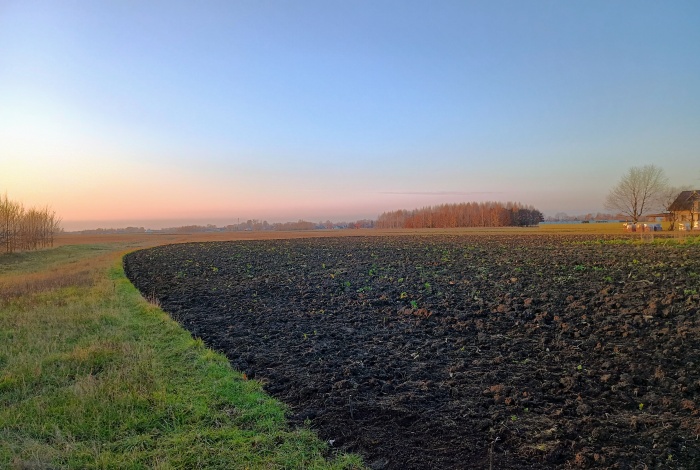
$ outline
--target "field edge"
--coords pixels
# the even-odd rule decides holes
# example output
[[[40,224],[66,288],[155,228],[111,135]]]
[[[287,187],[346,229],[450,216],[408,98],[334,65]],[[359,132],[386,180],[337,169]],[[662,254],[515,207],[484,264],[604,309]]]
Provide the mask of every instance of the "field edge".
[[[109,256],[102,256],[95,267],[95,258],[87,257],[71,264],[84,265],[93,273],[89,281],[78,284],[29,283],[26,273],[16,273],[16,283],[35,289],[0,301],[0,331],[4,331],[0,349],[0,404],[0,468],[289,468],[344,469],[364,466],[357,455],[335,454],[308,428],[291,429],[286,421],[284,405],[265,394],[260,384],[235,371],[223,355],[205,347],[157,306],[148,302],[125,276],[122,259],[131,249],[116,246]],[[61,276],[61,269],[51,265],[52,276]],[[3,282],[13,282],[13,273],[3,275]]]

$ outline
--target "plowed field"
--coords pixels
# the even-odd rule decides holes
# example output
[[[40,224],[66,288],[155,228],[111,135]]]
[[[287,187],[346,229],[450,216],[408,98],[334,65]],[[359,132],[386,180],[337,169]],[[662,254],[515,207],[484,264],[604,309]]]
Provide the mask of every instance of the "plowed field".
[[[700,245],[635,244],[589,236],[463,235],[309,239],[177,244],[135,252],[124,258],[127,275],[147,298],[152,298],[194,335],[227,355],[234,367],[265,383],[267,392],[288,404],[292,423],[306,422],[334,447],[360,453],[375,469],[494,468],[700,468]]]

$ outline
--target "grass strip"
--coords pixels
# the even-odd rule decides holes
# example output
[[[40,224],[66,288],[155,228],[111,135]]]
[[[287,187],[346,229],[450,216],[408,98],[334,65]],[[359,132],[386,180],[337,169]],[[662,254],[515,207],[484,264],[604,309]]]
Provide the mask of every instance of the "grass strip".
[[[123,274],[120,253],[87,246],[46,250],[10,260],[0,257],[0,286],[11,286],[0,296],[0,468],[234,468],[249,469],[304,468],[332,469],[361,468],[362,463],[358,456],[342,454],[329,457],[328,447],[307,429],[288,429],[283,405],[266,395],[258,382],[248,380],[232,369],[225,357],[204,347],[157,307],[144,300]],[[81,273],[79,282],[26,282],[26,276],[50,279],[73,271]],[[25,286],[20,294],[11,294],[13,285]]]

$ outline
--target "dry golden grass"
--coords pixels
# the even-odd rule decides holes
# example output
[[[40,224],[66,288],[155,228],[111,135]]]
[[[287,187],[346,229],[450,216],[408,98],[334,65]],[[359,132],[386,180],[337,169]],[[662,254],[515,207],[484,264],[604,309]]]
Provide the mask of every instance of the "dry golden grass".
[[[419,230],[387,230],[359,229],[357,230],[319,230],[303,231],[221,232],[210,232],[185,234],[110,234],[100,235],[62,234],[56,237],[54,246],[93,244],[118,244],[128,247],[143,247],[177,243],[216,241],[256,240],[277,239],[287,239],[348,236],[377,236],[395,234],[431,233],[431,229]]]
[[[333,230],[241,232],[213,232],[182,234],[112,234],[98,235],[62,234],[56,237],[54,246],[85,244],[110,244],[115,243],[130,247],[141,247],[190,242],[223,241],[281,239],[289,239],[327,237],[384,236],[404,235],[473,234],[495,235],[502,234],[568,234],[572,233],[609,234],[624,234],[621,223],[617,222],[610,223],[566,224],[544,224],[537,227],[493,227],[459,228],[405,229],[355,229]]]
[[[114,253],[106,253],[96,256],[57,264],[45,269],[30,270],[26,272],[11,272],[0,275],[0,306],[16,298],[55,289],[67,287],[84,287],[94,285],[97,279],[104,276],[105,269],[114,258]]]
[[[145,247],[176,243],[218,241],[259,240],[312,238],[327,237],[389,236],[404,235],[464,234],[468,233],[495,234],[535,234],[541,231],[536,227],[504,227],[494,228],[487,227],[483,228],[412,229],[355,229],[333,230],[287,231],[241,232],[213,232],[182,234],[110,234],[100,235],[62,234],[56,237],[54,246],[93,244],[117,244],[127,247]]]
[[[568,224],[546,224],[540,225],[538,229],[541,233],[576,234],[625,234],[622,222],[616,222],[600,223],[590,222],[592,223]]]
[[[67,272],[56,269],[46,273],[36,273],[19,276],[16,276],[8,280],[0,279],[0,305],[15,298],[26,295],[33,294],[53,289],[76,286],[80,287],[92,285],[94,282],[95,272],[85,269],[80,268],[74,272]]]
[[[62,263],[47,270],[22,274],[13,273],[9,276],[0,274],[0,299],[7,299],[35,292],[74,285],[79,286],[91,285],[109,260],[114,259],[114,251],[128,251],[135,249],[175,243],[279,239],[290,239],[324,237],[347,237],[364,236],[447,235],[471,234],[494,235],[512,234],[525,235],[550,234],[625,234],[620,223],[567,224],[547,224],[536,227],[466,228],[444,229],[376,229],[299,231],[279,232],[275,231],[255,232],[215,232],[184,234],[113,234],[97,235],[63,234],[56,237],[55,247],[82,245],[106,246],[107,252],[85,260]]]

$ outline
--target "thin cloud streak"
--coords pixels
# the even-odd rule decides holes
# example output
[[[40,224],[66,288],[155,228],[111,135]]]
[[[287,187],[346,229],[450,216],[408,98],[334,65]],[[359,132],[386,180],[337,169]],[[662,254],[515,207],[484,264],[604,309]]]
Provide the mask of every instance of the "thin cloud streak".
[[[403,192],[383,191],[378,194],[405,195],[416,195],[439,196],[448,196],[452,195],[465,196],[475,195],[494,194],[503,194],[502,192],[480,191],[475,192],[455,191],[405,191]]]

